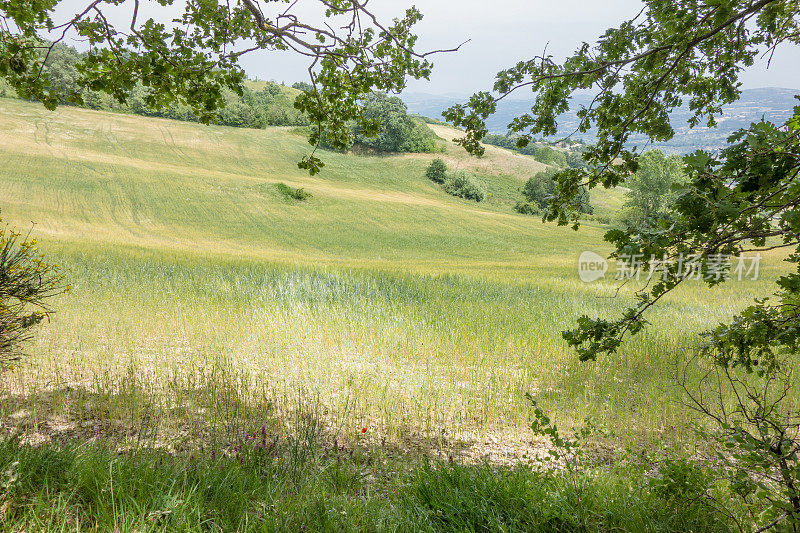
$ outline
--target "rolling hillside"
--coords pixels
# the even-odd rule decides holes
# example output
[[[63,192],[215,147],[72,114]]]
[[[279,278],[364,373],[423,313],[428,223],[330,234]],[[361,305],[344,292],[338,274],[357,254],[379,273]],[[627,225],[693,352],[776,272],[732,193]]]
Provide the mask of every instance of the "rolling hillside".
[[[560,256],[600,237],[590,222],[586,231],[565,245],[561,228],[543,224],[535,217],[517,215],[512,209],[523,180],[546,167],[530,158],[491,146],[486,158],[472,159],[451,144],[441,156],[453,167],[477,172],[492,197],[480,204],[452,198],[424,177],[424,168],[433,155],[355,156],[323,152],[326,167],[320,177],[310,177],[295,164],[309,148],[303,137],[287,129],[250,130],[219,127],[64,107],[51,114],[36,104],[3,98],[0,102],[0,188],[3,219],[23,228],[34,220],[39,237],[82,243],[89,242],[243,256],[282,261],[387,264],[446,266],[469,263],[529,265],[533,256]],[[280,182],[312,192],[313,198],[303,203],[287,203],[275,187]],[[450,139],[457,133],[445,127],[434,127],[440,136]]]
[[[780,267],[776,251],[762,263],[762,281],[732,284],[711,291],[696,283],[676,292],[652,319],[656,327],[631,341],[619,353],[597,365],[581,364],[560,336],[581,314],[617,313],[633,300],[636,287],[608,279],[587,285],[577,278],[577,258],[584,249],[604,253],[603,227],[589,220],[578,233],[512,211],[524,179],[544,167],[533,159],[490,146],[484,159],[474,159],[449,144],[441,154],[386,156],[322,153],[326,166],[320,176],[310,177],[295,165],[309,148],[303,136],[281,128],[258,130],[220,127],[63,107],[52,113],[35,104],[0,98],[0,206],[4,223],[32,232],[49,258],[66,267],[73,290],[52,303],[57,312],[37,333],[24,367],[0,380],[4,392],[39,399],[19,417],[10,402],[5,420],[53,434],[53,424],[67,428],[101,419],[183,439],[216,434],[229,438],[269,416],[281,424],[297,414],[298,404],[318,406],[328,428],[370,428],[369,437],[417,447],[424,437],[480,460],[487,453],[501,461],[530,451],[530,406],[523,394],[537,391],[562,424],[578,423],[591,414],[619,432],[642,434],[680,424],[685,418],[669,389],[675,357],[686,352],[685,332],[698,332],[738,311],[772,280]],[[453,198],[423,176],[433,157],[443,157],[451,167],[474,171],[492,196],[480,204]],[[606,215],[620,206],[621,194],[601,191],[593,199]],[[305,201],[286,200],[278,183],[303,188],[314,196]],[[447,127],[433,127],[442,139],[459,135]],[[105,391],[126,391],[125,395],[86,400]],[[244,410],[232,418],[230,405]]]

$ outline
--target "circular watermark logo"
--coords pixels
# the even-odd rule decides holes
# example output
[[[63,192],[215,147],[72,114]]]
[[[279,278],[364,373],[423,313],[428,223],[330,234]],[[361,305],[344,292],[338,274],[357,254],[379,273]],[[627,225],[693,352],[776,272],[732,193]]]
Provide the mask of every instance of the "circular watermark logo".
[[[581,280],[586,283],[595,281],[604,277],[609,267],[607,260],[602,256],[592,251],[585,251],[580,254],[578,265],[578,273]]]

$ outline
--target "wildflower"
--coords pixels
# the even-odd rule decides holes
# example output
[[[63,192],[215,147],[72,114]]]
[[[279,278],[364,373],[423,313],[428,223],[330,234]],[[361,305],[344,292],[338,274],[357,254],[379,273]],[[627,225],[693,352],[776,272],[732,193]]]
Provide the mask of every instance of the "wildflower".
[[[362,434],[367,432],[367,428],[365,427],[364,426],[361,430],[361,432]]]

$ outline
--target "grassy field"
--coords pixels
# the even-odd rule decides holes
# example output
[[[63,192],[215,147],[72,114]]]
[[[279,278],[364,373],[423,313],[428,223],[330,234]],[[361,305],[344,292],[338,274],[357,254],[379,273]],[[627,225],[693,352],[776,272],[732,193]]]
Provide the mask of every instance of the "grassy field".
[[[577,257],[584,250],[608,252],[601,239],[605,228],[590,219],[578,233],[512,212],[523,181],[544,165],[493,147],[482,160],[471,159],[449,144],[442,155],[451,168],[472,169],[492,195],[482,204],[455,199],[424,178],[424,168],[435,155],[362,156],[323,152],[326,169],[313,179],[295,167],[309,148],[302,136],[285,129],[252,130],[217,127],[70,108],[51,113],[34,104],[0,98],[0,204],[3,220],[20,229],[30,229],[50,258],[67,267],[74,290],[53,303],[57,313],[40,329],[24,364],[1,378],[6,391],[3,416],[7,423],[27,430],[30,439],[47,439],[62,433],[126,428],[124,439],[159,438],[172,447],[192,447],[194,440],[228,438],[268,423],[278,426],[311,416],[341,441],[391,442],[409,449],[446,448],[472,460],[487,456],[501,462],[522,457],[536,446],[526,429],[532,416],[523,394],[535,393],[560,423],[573,426],[589,416],[625,440],[680,437],[687,421],[672,374],[698,344],[695,334],[732,315],[773,281],[781,266],[777,254],[765,257],[759,282],[730,283],[712,292],[693,284],[674,295],[653,317],[654,328],[627,343],[619,355],[586,365],[565,347],[560,335],[582,314],[616,313],[632,300],[632,289],[612,280],[585,285],[577,278]],[[609,216],[622,202],[620,193],[599,192],[594,198],[599,214]],[[302,203],[285,199],[276,184],[302,187],[314,196]],[[438,136],[451,139],[455,132],[437,125]]]
[[[678,499],[653,488],[641,469],[611,467],[606,473],[582,477],[577,484],[569,476],[538,472],[522,465],[506,468],[420,461],[412,469],[383,450],[355,448],[352,454],[340,448],[307,447],[307,443],[272,446],[271,435],[260,448],[260,437],[233,457],[212,457],[207,453],[182,459],[158,450],[119,456],[101,436],[77,448],[23,446],[9,441],[0,441],[0,465],[6,472],[0,500],[0,531],[122,531],[149,532],[178,531],[196,532],[207,531],[439,532],[488,531],[494,532],[613,531],[673,532],[678,531],[713,532],[738,531],[733,523],[692,499],[693,492]]]

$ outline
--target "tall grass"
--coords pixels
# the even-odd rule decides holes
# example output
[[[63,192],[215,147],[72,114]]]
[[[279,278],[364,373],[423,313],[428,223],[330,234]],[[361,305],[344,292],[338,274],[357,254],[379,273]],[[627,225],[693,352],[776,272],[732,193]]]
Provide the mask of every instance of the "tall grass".
[[[473,276],[393,273],[368,270],[280,266],[256,263],[132,258],[106,251],[104,258],[78,253],[61,253],[54,258],[67,266],[76,283],[72,292],[57,302],[58,313],[40,331],[27,364],[4,376],[6,390],[19,401],[3,403],[6,417],[18,412],[34,428],[56,417],[68,425],[109,420],[171,439],[184,429],[188,438],[208,431],[232,436],[272,418],[291,420],[300,398],[314,398],[324,407],[326,424],[348,440],[366,426],[373,441],[385,438],[409,444],[455,445],[463,441],[497,441],[510,448],[524,445],[530,413],[523,394],[532,391],[563,424],[577,424],[590,415],[622,437],[672,432],[685,425],[687,415],[672,377],[677,364],[693,346],[692,335],[732,312],[737,286],[713,294],[693,286],[664,308],[650,332],[629,342],[619,355],[591,364],[579,363],[559,337],[581,313],[618,312],[632,297],[623,291],[616,299],[599,299],[576,282],[557,282],[552,278],[513,283],[492,281]]]
[[[289,445],[253,444],[246,453],[228,456],[205,453],[182,459],[164,452],[120,453],[106,448],[100,438],[81,447],[68,446],[36,448],[5,440],[0,446],[0,469],[4,491],[0,495],[0,531],[41,530],[56,531],[453,531],[515,532],[520,531],[730,531],[734,526],[699,503],[679,494],[671,495],[649,490],[647,478],[628,469],[624,478],[613,468],[584,473],[577,482],[557,473],[539,472],[523,467],[497,469],[435,462],[402,463],[378,450],[354,449],[352,453],[336,448],[304,448],[301,452]]]
[[[676,367],[698,345],[696,334],[727,318],[764,290],[779,272],[779,256],[767,256],[761,282],[732,283],[712,292],[695,283],[677,292],[653,318],[653,328],[626,344],[618,355],[581,365],[560,338],[580,315],[616,314],[634,299],[633,290],[612,280],[585,285],[577,279],[576,258],[586,248],[602,252],[602,227],[590,222],[578,233],[514,214],[508,200],[471,203],[450,197],[424,177],[425,157],[364,157],[328,152],[325,178],[310,178],[295,167],[307,145],[286,130],[239,130],[66,108],[53,115],[30,103],[0,99],[0,192],[4,219],[21,228],[36,220],[33,232],[53,259],[67,267],[74,291],[53,303],[58,312],[39,332],[26,365],[1,378],[7,401],[1,404],[3,418],[41,438],[67,432],[115,431],[125,447],[137,446],[144,439],[184,448],[206,436],[229,441],[255,425],[295,423],[303,401],[313,400],[328,431],[342,440],[389,440],[412,448],[433,446],[472,450],[473,458],[529,448],[529,411],[523,395],[531,391],[562,425],[575,425],[589,415],[622,437],[681,436],[687,416],[671,376]],[[525,161],[504,166],[503,153],[494,151],[474,166],[494,198],[509,197],[527,176],[505,174]],[[287,203],[274,184],[279,183],[313,192],[308,201]],[[610,211],[618,199],[611,194],[604,203]]]

